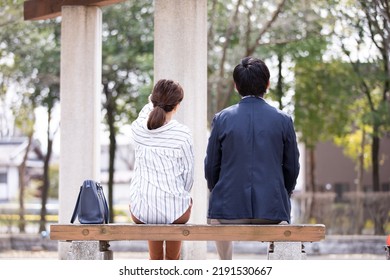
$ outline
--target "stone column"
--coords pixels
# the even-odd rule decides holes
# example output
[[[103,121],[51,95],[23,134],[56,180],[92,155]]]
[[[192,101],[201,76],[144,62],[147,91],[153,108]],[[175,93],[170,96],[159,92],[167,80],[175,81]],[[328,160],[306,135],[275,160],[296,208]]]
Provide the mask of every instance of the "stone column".
[[[113,252],[109,248],[109,242],[105,241],[72,241],[71,244],[70,249],[68,253],[67,259],[70,260],[113,260]]]
[[[102,29],[102,13],[99,7],[73,6],[63,6],[62,11],[61,60],[61,75],[60,94],[61,116],[60,152],[59,213],[59,223],[69,223],[71,218],[79,190],[84,179],[100,180],[100,153],[101,87],[102,41],[101,37]],[[68,243],[59,243],[59,259],[65,259],[69,249]]]
[[[268,253],[267,254],[268,260],[306,260],[307,258],[306,252],[305,252],[303,243],[301,242],[271,242],[269,245]]]
[[[156,0],[154,24],[155,31],[154,54],[154,76],[155,82],[162,78],[177,80],[184,88],[184,99],[177,114],[176,119],[191,128],[194,140],[195,164],[195,180],[192,193],[194,202],[190,223],[206,224],[207,202],[207,189],[204,177],[203,164],[207,142],[207,0]],[[183,259],[205,259],[207,251],[206,242],[188,242],[183,243]]]

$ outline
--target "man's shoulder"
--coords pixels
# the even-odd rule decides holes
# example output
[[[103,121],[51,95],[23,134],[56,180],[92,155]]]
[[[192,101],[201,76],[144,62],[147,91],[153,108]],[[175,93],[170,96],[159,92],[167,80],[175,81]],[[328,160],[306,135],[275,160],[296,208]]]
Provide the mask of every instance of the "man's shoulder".
[[[227,116],[233,114],[235,114],[237,110],[238,106],[238,104],[233,104],[235,105],[232,105],[223,109],[214,115],[217,117]]]
[[[284,119],[290,119],[291,117],[288,113],[274,106],[270,105],[270,104],[265,102],[265,105],[263,106],[266,106],[268,112],[275,115],[276,116],[278,116]]]

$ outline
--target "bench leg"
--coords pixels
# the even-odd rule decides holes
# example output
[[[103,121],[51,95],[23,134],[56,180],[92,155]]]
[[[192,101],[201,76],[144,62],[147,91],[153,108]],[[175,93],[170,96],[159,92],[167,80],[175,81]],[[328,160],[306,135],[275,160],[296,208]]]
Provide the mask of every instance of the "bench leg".
[[[268,259],[271,260],[305,260],[306,258],[306,253],[304,250],[304,246],[302,242],[272,242],[269,244],[268,253]]]
[[[71,260],[113,260],[113,252],[107,248],[111,245],[106,241],[72,241],[71,247],[68,253],[68,259]]]

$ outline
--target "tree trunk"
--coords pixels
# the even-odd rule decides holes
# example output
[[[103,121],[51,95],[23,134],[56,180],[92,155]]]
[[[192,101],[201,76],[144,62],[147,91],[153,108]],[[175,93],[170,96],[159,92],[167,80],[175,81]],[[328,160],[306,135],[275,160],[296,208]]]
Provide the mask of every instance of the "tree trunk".
[[[303,222],[310,222],[310,219],[313,218],[314,201],[315,183],[315,147],[310,147],[309,150],[309,182],[306,186],[306,191],[305,189],[306,196],[306,200],[303,218]]]
[[[283,67],[283,61],[284,57],[283,54],[279,53],[278,54],[278,78],[276,88],[276,97],[279,104],[279,109],[282,110],[283,110],[284,106],[283,107],[282,97],[284,96],[283,87],[283,77],[282,73]]]
[[[374,124],[373,138],[372,145],[372,176],[373,191],[376,192],[380,192],[381,190],[379,172],[379,157],[380,139],[378,136],[378,130],[379,130],[378,126]]]
[[[110,134],[109,139],[110,137],[109,150],[109,178],[108,182],[109,198],[109,208],[111,209],[110,214],[110,222],[114,223],[113,198],[113,191],[114,179],[115,165],[116,145],[116,138],[114,126],[114,122],[109,124],[110,130]]]
[[[356,197],[356,220],[354,223],[353,233],[357,235],[361,234],[364,227],[364,212],[363,214],[364,207],[363,198],[364,194],[363,192],[364,158],[364,151],[366,134],[364,128],[363,128],[362,132],[362,136],[359,154],[357,166],[357,174]]]
[[[112,95],[112,93],[109,88],[107,84],[104,84],[103,90],[106,97],[106,103],[104,104],[106,109],[106,120],[109,127],[109,166],[108,189],[108,203],[110,211],[110,215],[109,220],[112,224],[114,222],[113,199],[113,190],[114,180],[115,166],[116,144],[116,135],[115,120],[116,108],[115,99]]]
[[[47,210],[46,206],[48,198],[50,183],[50,177],[49,173],[50,165],[50,158],[51,160],[53,141],[50,133],[51,125],[50,127],[51,117],[51,108],[49,108],[48,111],[48,118],[47,141],[47,150],[46,155],[44,158],[44,167],[43,182],[41,196],[41,206],[40,221],[39,232],[47,231],[46,230],[46,218]]]
[[[25,190],[25,162],[21,162],[23,163],[19,166],[19,232],[21,233],[25,233],[25,227],[26,223],[25,218],[24,196]]]
[[[25,224],[26,226],[25,216],[24,197],[26,182],[26,164],[28,157],[29,151],[31,146],[33,135],[33,130],[28,136],[28,141],[24,156],[21,164],[19,167],[19,232],[24,234],[25,230]]]

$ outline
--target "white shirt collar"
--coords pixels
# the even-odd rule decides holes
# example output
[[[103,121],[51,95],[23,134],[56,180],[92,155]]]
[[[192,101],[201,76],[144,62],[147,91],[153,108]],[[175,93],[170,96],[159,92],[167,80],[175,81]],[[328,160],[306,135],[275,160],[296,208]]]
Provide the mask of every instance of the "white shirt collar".
[[[255,98],[262,99],[264,100],[265,99],[259,96],[251,95],[246,95],[248,96],[244,96],[240,99],[243,99],[251,97]]]

